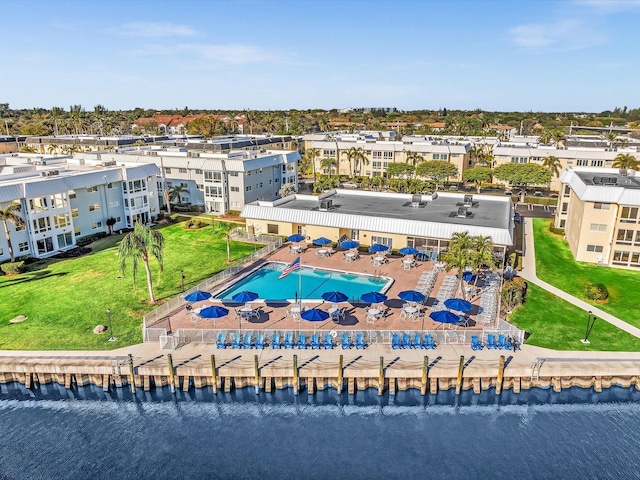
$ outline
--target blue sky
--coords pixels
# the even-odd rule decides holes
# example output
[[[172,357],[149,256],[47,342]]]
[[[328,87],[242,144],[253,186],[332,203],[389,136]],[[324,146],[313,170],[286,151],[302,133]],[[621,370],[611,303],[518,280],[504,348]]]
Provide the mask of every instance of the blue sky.
[[[640,0],[494,1],[190,1],[174,2],[132,1],[26,1],[1,1],[3,37],[0,103],[9,102],[12,108],[48,107],[81,104],[88,109],[99,103],[110,109],[150,108],[289,109],[394,106],[403,109],[468,109],[536,111],[600,111],[618,106],[640,107],[640,50],[638,46]]]

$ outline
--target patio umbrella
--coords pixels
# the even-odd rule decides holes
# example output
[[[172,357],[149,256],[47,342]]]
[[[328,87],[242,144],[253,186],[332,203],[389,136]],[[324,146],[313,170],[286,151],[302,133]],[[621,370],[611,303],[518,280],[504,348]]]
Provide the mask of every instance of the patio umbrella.
[[[298,234],[294,234],[287,237],[287,240],[291,242],[300,242],[304,240],[305,240],[305,236]]]
[[[185,300],[189,302],[195,302],[202,301],[208,299],[212,297],[212,294],[208,292],[197,290],[185,296]]]
[[[381,244],[374,244],[369,248],[369,252],[373,253],[384,252],[389,250],[389,247],[385,245]]]
[[[443,324],[447,323],[450,324],[457,324],[459,320],[458,316],[446,310],[440,310],[442,311],[431,312],[428,316],[434,320],[434,321],[439,322]]]
[[[420,253],[420,251],[412,247],[407,246],[402,248],[397,252],[401,254],[402,255],[415,255]]]
[[[314,245],[323,246],[333,243],[330,239],[324,237],[320,237],[320,238],[312,240]]]
[[[425,300],[425,295],[420,292],[413,290],[406,290],[408,291],[403,291],[398,294],[398,297],[402,299],[403,300],[411,302],[421,302]]]
[[[444,303],[446,307],[452,310],[460,311],[462,312],[466,312],[470,311],[473,307],[471,303],[465,300],[458,298],[453,298],[451,299],[447,299]]]
[[[326,311],[314,308],[302,312],[300,315],[302,319],[311,322],[320,322],[328,319],[330,315]],[[316,329],[314,324],[314,334]]]
[[[334,291],[330,292],[326,292],[322,294],[322,298],[326,301],[335,303],[344,302],[348,300],[348,296],[340,292]]]
[[[243,303],[250,302],[257,299],[259,296],[257,293],[248,291],[244,291],[240,292],[232,296],[232,300],[236,302]]]
[[[462,276],[463,280],[468,283],[471,283],[475,281],[476,277],[472,272],[467,272],[464,272]]]
[[[359,243],[359,242],[352,240],[348,240],[341,243],[341,247],[344,249],[349,249],[358,248],[360,244]]]
[[[385,295],[375,291],[373,292],[365,293],[360,297],[363,302],[368,303],[382,303],[387,300],[388,297]]]
[[[201,309],[198,315],[203,318],[214,318],[214,330],[215,328],[215,319],[223,317],[229,314],[229,309],[215,305]]]

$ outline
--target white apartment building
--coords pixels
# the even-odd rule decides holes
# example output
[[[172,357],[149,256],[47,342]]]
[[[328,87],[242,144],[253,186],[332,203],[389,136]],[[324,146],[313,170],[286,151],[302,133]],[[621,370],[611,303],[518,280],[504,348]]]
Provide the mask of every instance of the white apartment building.
[[[156,186],[160,196],[160,204],[164,205],[165,199],[164,191],[179,185],[185,187],[179,202],[201,207],[206,212],[223,214],[229,210],[241,210],[245,204],[258,200],[270,201],[279,198],[279,191],[283,184],[292,183],[297,191],[298,186],[297,169],[300,157],[297,151],[240,150],[227,153],[209,153],[190,151],[185,147],[144,147],[140,149],[131,149],[117,153],[95,152],[80,154],[75,157],[94,162],[103,161],[140,164],[153,163],[159,168]]]
[[[107,219],[115,218],[114,230],[132,228],[135,222],[149,223],[159,214],[159,206],[156,179],[159,169],[151,162],[141,164],[97,160],[93,161],[77,157],[25,154],[0,155],[0,207],[3,208],[17,201],[21,207],[20,212],[24,222],[23,228],[17,230],[11,222],[7,223],[15,256],[47,257],[74,246],[77,238],[99,232],[108,232]],[[10,260],[6,235],[0,235],[0,262]]]

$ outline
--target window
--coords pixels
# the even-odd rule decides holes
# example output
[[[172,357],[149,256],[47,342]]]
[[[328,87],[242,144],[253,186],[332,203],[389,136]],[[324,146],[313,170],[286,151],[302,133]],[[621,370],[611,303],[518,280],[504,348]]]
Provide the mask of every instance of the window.
[[[372,244],[381,244],[387,246],[388,246],[390,250],[392,247],[392,238],[389,237],[373,236],[372,235],[371,240]]]
[[[165,166],[164,170],[165,174],[170,174],[171,172],[171,168],[166,168]]]
[[[122,220],[120,216],[116,217],[115,218],[116,220],[116,224],[121,222]]]
[[[252,187],[250,186],[246,186],[245,191],[247,192],[251,191]]]
[[[632,252],[631,259],[631,263],[630,261],[631,266],[636,266],[640,265],[640,252]]]
[[[636,245],[640,244],[640,231],[639,229],[636,233],[635,243]]]
[[[380,161],[373,161],[372,164],[372,168],[375,169],[381,169],[382,167],[382,162]]]
[[[42,232],[51,230],[51,225],[50,218],[48,217],[45,217],[41,218],[33,219],[32,221],[34,232],[35,234],[40,233]]]
[[[179,173],[187,173],[187,169],[185,168],[179,168]]]
[[[326,149],[327,150],[323,150],[323,156],[326,157],[335,157],[336,155],[336,150]]]
[[[39,255],[40,254],[44,254],[50,252],[54,250],[52,238],[51,237],[47,237],[47,238],[39,240],[38,239],[36,243]]]
[[[591,166],[594,167],[603,167],[604,165],[604,164],[603,160],[592,160],[591,162]]]
[[[620,229],[618,232],[616,239],[617,243],[624,243],[631,244],[633,240],[634,230]],[[640,235],[640,231],[638,231],[639,237]]]
[[[587,245],[587,252],[603,253],[603,246],[597,245]]]
[[[620,221],[624,223],[636,223],[638,215],[638,207],[623,207],[622,210],[621,217]]]
[[[237,171],[235,172],[227,172],[228,176],[232,176],[236,177],[238,176],[238,172]]]
[[[386,159],[393,159],[393,152],[389,152],[385,151],[384,153],[383,151],[383,158]]]
[[[352,229],[350,232],[350,239],[353,240],[358,241],[359,239],[359,230],[355,229]]]
[[[223,192],[222,187],[214,186],[206,186],[205,189],[205,193],[210,196],[217,197],[221,197],[223,196]]]
[[[236,187],[232,186],[231,188],[230,186],[230,191],[233,192],[238,192],[240,191],[239,187]]]
[[[302,225],[298,225],[296,228],[296,233],[299,235],[305,235],[304,230],[303,232],[303,227]]]
[[[443,153],[437,154],[439,153],[434,153],[433,155],[433,159],[436,160],[444,160],[444,161],[448,160],[448,155],[447,153]]]
[[[200,184],[196,184],[196,188],[199,190],[204,190],[204,185]]]
[[[523,164],[527,163],[528,158],[526,157],[512,157],[511,159],[511,163],[518,163]]]
[[[81,227],[75,227],[74,230],[74,235],[76,236],[80,236],[82,232]]]
[[[605,224],[597,224],[593,223],[591,224],[590,225],[590,231],[595,232],[606,232],[607,228],[607,225]]]
[[[563,195],[564,197],[568,197],[570,196],[570,192],[571,190],[569,185],[564,185]]]
[[[92,229],[95,229],[102,228],[102,223],[101,221],[99,222],[92,223]]]
[[[28,242],[22,242],[18,244],[18,248],[19,252],[24,252],[29,251],[29,247]]]
[[[626,264],[629,262],[630,252],[626,251],[622,251],[616,250],[614,253],[613,259],[613,263],[622,263]]]
[[[111,189],[115,187],[116,186],[112,183],[108,183],[107,186],[108,189]]]
[[[55,228],[62,228],[67,226],[70,225],[70,219],[68,214],[58,214],[53,217],[54,221],[54,224]]]
[[[580,159],[578,159],[576,163],[577,166],[588,166],[588,160]]]
[[[195,169],[194,173],[198,175],[200,175],[204,172],[200,169]]]
[[[57,235],[58,245],[59,248],[63,248],[74,245],[73,244],[73,237],[71,233],[71,232],[61,234]]]
[[[566,221],[567,220],[563,219],[561,220],[560,221],[559,228],[565,228],[566,222]]]
[[[604,203],[594,203],[593,209],[605,210],[609,210],[610,208],[610,204]]]
[[[275,183],[279,183],[279,178],[276,178],[275,181]]]
[[[562,214],[566,214],[568,210],[568,204],[567,202],[563,202],[561,212]]]
[[[89,206],[89,211],[91,212],[100,210],[100,205],[98,204],[93,204]]]
[[[279,226],[275,224],[267,224],[267,232],[270,234],[278,234],[279,230]]]
[[[97,186],[93,186],[91,187],[87,187],[86,189],[87,193],[90,193],[97,192]]]
[[[75,190],[69,190],[68,194],[70,199],[72,199],[76,198],[76,194]]]

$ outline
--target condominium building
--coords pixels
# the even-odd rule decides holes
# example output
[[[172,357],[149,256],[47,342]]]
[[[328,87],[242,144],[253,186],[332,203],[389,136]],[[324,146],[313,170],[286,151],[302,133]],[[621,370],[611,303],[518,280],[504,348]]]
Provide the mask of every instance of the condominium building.
[[[115,219],[113,230],[132,228],[135,222],[149,223],[159,214],[159,207],[156,177],[160,170],[151,162],[134,163],[94,160],[65,156],[44,156],[29,154],[0,155],[0,207],[4,208],[12,203],[19,203],[24,226],[17,229],[11,221],[7,223],[15,256],[46,257],[75,246],[76,238],[100,232],[108,232],[107,219]],[[0,262],[10,258],[6,235],[0,235]]]
[[[15,152],[19,151],[19,144],[20,138],[16,137],[6,136],[0,136],[0,154]]]
[[[565,229],[565,236],[572,253],[576,260],[605,265],[640,268],[640,178],[635,171],[604,168],[568,167],[560,176],[561,188],[555,220],[555,227]]]

